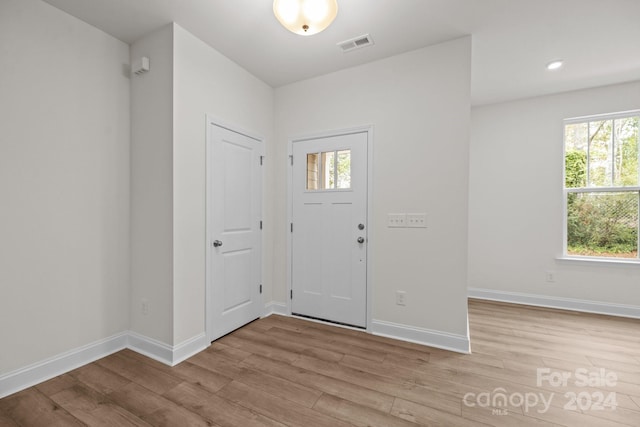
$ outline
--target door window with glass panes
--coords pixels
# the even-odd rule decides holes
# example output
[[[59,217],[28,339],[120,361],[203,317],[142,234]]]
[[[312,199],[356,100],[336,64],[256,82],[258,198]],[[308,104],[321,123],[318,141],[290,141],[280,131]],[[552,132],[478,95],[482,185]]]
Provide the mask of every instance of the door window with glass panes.
[[[564,176],[565,230],[565,255],[574,256],[638,260],[639,201],[640,197],[639,131],[640,111],[630,112],[566,120],[564,126]]]

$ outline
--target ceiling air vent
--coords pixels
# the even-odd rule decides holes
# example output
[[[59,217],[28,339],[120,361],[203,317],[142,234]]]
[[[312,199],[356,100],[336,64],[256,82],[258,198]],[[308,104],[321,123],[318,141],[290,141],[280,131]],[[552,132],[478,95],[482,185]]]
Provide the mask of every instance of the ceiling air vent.
[[[344,53],[375,44],[369,34],[364,34],[366,35],[359,36],[355,38],[340,42],[337,45]]]

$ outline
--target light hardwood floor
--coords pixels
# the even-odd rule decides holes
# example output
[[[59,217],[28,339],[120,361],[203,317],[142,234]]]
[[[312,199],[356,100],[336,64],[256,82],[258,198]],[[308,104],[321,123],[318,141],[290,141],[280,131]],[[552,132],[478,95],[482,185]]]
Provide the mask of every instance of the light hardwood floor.
[[[214,343],[211,347],[172,369],[127,349],[41,384],[0,400],[0,426],[149,426],[302,426],[307,427],[440,425],[445,426],[640,426],[640,321],[635,320],[471,300],[469,306],[473,355],[463,355],[292,318],[273,316],[253,322]],[[546,378],[555,379],[570,375],[565,385],[556,386]],[[584,372],[592,383],[583,386],[579,381]],[[507,396],[505,406],[496,397]],[[578,398],[572,409],[571,396]],[[546,375],[538,385],[538,375]]]

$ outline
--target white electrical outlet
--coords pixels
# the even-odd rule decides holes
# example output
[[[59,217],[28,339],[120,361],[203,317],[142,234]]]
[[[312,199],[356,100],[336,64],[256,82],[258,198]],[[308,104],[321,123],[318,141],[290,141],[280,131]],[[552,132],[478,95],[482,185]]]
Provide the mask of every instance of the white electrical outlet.
[[[555,277],[555,273],[551,271],[546,271],[545,274],[545,281],[549,283],[555,283],[556,279]]]
[[[414,228],[427,228],[426,213],[406,213],[406,219],[407,227]]]
[[[396,291],[396,303],[397,305],[406,306],[406,292],[404,291]]]
[[[395,213],[397,214],[388,214],[388,218],[387,225],[389,227],[395,228],[399,228],[406,227],[406,214],[402,213],[403,214],[399,214]]]

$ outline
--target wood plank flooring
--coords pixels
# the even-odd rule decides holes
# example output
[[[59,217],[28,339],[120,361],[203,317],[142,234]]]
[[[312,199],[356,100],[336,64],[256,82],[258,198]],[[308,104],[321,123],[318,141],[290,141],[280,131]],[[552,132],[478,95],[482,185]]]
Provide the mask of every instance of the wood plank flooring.
[[[463,355],[312,322],[274,315],[254,322],[213,343],[211,347],[172,369],[127,349],[38,385],[0,400],[0,426],[288,426],[321,427],[364,426],[385,427],[418,425],[441,426],[640,426],[640,321],[636,320],[471,300],[469,304],[472,355]],[[565,385],[553,383],[564,375],[568,377]],[[587,384],[579,383],[584,373]]]

